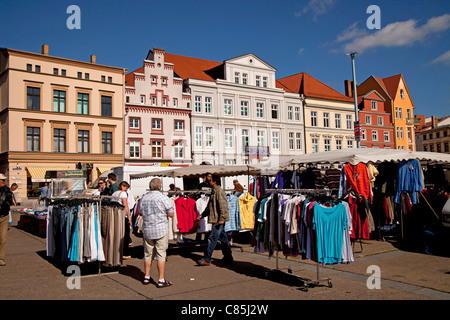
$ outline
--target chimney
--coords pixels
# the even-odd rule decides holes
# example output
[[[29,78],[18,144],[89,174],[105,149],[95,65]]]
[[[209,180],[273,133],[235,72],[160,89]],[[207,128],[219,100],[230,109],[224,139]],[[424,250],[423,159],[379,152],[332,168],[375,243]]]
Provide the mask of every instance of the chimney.
[[[48,55],[49,53],[49,46],[47,44],[43,44],[41,48],[41,53],[45,55]]]
[[[90,58],[90,62],[94,64],[96,64],[96,56],[95,55],[91,55]]]
[[[432,116],[432,128],[434,128],[438,125],[438,121],[437,116]]]
[[[344,81],[345,93],[345,95],[352,98],[353,96],[353,90],[352,81],[351,81],[347,79],[347,80]]]

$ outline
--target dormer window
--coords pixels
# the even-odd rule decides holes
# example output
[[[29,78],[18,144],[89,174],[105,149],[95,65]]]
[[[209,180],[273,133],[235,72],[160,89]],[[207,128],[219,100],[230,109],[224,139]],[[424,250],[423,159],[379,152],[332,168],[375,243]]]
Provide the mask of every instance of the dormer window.
[[[404,90],[402,89],[400,89],[400,96],[403,101],[404,98]]]
[[[238,84],[240,83],[240,73],[239,72],[235,72],[235,83]]]

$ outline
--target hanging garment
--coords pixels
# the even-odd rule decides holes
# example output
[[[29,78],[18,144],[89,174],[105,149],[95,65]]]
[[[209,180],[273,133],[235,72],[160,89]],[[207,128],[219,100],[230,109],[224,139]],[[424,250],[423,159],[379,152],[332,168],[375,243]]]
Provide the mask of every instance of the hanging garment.
[[[366,164],[369,178],[371,185],[372,189],[374,187],[375,183],[376,177],[379,173],[379,172],[375,166],[372,162],[370,162]]]
[[[324,186],[331,190],[339,190],[339,186],[341,174],[341,170],[334,168],[330,168],[325,171],[324,182]]]
[[[196,202],[194,199],[187,197],[180,197],[175,200],[175,204],[177,213],[178,227],[180,233],[193,233],[197,232],[199,225],[197,218],[198,214],[196,206]]]
[[[313,228],[316,232],[317,242],[317,261],[320,263],[330,264],[342,262],[342,257],[344,237],[344,231],[347,227],[348,220],[347,219],[347,214],[345,206],[341,203],[333,207],[325,207],[317,203],[314,206]]]
[[[227,198],[229,213],[229,221],[225,222],[225,232],[235,231],[239,231],[241,228],[241,222],[239,204],[239,199],[236,195],[227,194]]]
[[[396,203],[400,203],[400,197],[401,193],[410,193],[413,205],[417,203],[417,192],[421,192],[424,188],[423,179],[423,173],[418,160],[414,159],[409,161],[403,160],[398,165],[397,179],[396,190],[394,201]]]
[[[210,197],[204,194],[201,194],[199,199],[197,199],[196,203],[196,207],[198,215],[201,216],[205,210],[208,206],[209,205]],[[201,233],[210,232],[211,230],[212,225],[208,223],[208,218],[206,215],[204,218],[199,221],[199,226],[197,232],[197,233]]]
[[[369,239],[370,237],[369,225],[368,223],[365,200],[362,198],[358,198],[348,202],[349,206],[352,217],[352,233],[350,237],[354,240],[357,239]],[[352,199],[352,197],[349,198]]]
[[[369,203],[372,203],[373,196],[370,184],[370,182],[366,165],[362,163],[358,163],[357,165],[346,164],[344,168],[346,177],[346,188],[347,192],[350,188],[354,191],[368,199]]]
[[[240,197],[239,198],[239,206],[241,222],[241,229],[246,230],[253,230],[255,225],[255,216],[253,211],[256,203],[257,198],[252,196],[250,193],[246,192]]]

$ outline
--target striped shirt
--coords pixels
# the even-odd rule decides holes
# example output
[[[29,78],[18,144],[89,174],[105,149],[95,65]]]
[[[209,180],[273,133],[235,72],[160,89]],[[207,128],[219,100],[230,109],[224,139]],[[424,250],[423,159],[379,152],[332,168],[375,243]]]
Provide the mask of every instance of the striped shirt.
[[[174,212],[173,202],[165,195],[158,191],[150,191],[142,197],[140,204],[140,212],[143,218],[143,234],[145,239],[160,239],[168,233],[168,213]]]

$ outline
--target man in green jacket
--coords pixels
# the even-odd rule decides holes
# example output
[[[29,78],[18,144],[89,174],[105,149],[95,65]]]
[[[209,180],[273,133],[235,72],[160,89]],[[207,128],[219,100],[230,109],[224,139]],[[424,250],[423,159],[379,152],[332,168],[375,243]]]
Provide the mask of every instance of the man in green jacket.
[[[229,215],[227,198],[224,190],[220,185],[220,177],[213,174],[211,182],[209,182],[212,189],[211,199],[209,203],[209,209],[208,223],[212,223],[212,229],[208,241],[208,245],[204,253],[204,257],[197,262],[200,266],[209,266],[211,262],[211,258],[219,239],[221,242],[221,247],[224,257],[221,261],[226,262],[232,262],[233,260],[231,249],[228,241],[228,237],[224,229],[225,225],[225,222],[229,221]],[[201,215],[198,220],[203,218]]]

